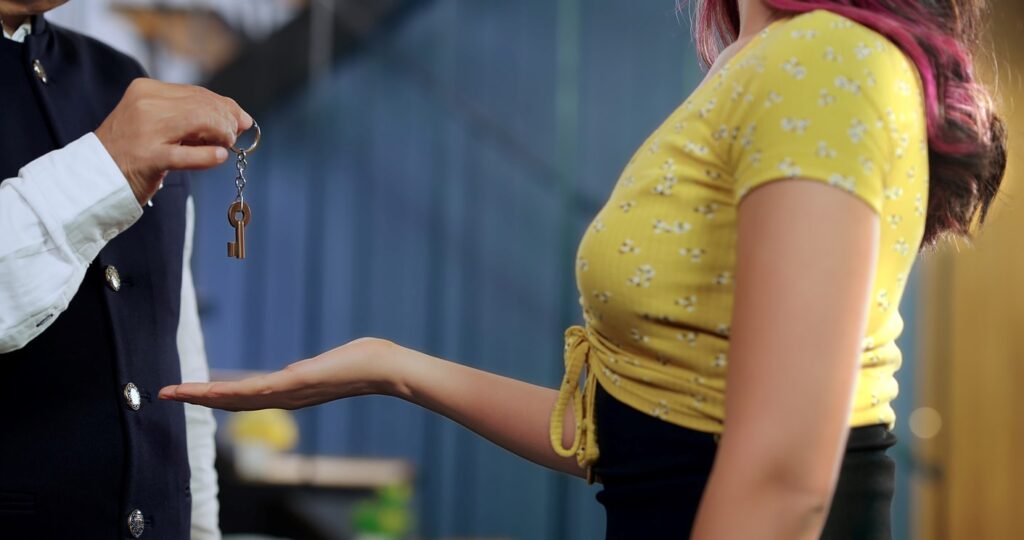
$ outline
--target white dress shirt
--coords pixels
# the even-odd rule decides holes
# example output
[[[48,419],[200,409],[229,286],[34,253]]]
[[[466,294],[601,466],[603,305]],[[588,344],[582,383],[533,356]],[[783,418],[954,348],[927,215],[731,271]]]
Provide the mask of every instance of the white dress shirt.
[[[0,244],[0,354],[21,348],[49,327],[67,307],[81,285],[87,268],[106,244],[137,221],[143,212],[119,168],[94,134],[90,133],[62,148],[51,152],[24,166],[17,177],[6,179],[0,186]],[[210,409],[185,404],[187,448],[191,474],[192,515],[191,536],[193,540],[220,540],[217,474],[214,469],[215,449],[214,436],[216,425]],[[194,224],[194,203],[190,196],[187,202],[180,313],[177,340],[183,381],[208,381],[209,374],[190,265]],[[20,42],[31,32],[31,22],[25,22],[12,35],[3,29],[3,37]]]

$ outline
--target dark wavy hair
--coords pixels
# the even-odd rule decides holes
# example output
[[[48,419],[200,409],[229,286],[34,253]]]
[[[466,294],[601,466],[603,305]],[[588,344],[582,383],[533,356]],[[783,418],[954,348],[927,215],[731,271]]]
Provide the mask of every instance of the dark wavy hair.
[[[973,222],[983,222],[1002,181],[1006,164],[1006,133],[1004,123],[995,112],[991,95],[975,78],[972,50],[977,44],[981,24],[986,8],[984,0],[760,0],[779,17],[823,9],[851,19],[885,36],[895,44],[914,62],[923,82],[927,124],[929,161],[929,195],[923,246],[931,246],[943,235],[969,237]],[[700,59],[709,66],[722,48],[736,40],[740,24],[737,0],[689,0],[696,12],[696,23],[692,28]]]

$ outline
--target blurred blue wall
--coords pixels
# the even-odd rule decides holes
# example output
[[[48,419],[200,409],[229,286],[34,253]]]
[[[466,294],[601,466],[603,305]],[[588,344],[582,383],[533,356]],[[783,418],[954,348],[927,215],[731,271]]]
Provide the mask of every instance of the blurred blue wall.
[[[429,4],[260,120],[265,139],[251,159],[246,196],[255,214],[247,232],[248,260],[240,262],[224,257],[225,242],[231,238],[224,211],[234,195],[231,165],[200,175],[194,184],[198,230],[194,261],[210,363],[215,368],[274,369],[361,336],[377,336],[476,367],[554,387],[562,377],[562,330],[580,320],[573,276],[575,245],[633,151],[701,79],[685,18],[676,18],[673,2],[522,0],[515,2],[441,0]],[[513,457],[450,422],[391,398],[360,398],[299,412],[304,452],[405,457],[417,463],[421,529],[425,536],[498,536],[525,539],[592,539],[603,537],[604,517],[591,488]]]

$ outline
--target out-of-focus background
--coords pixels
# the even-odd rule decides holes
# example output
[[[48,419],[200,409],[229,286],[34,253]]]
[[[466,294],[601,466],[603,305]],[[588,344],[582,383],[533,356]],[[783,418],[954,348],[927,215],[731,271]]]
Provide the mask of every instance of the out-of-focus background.
[[[210,364],[220,377],[279,367],[361,336],[380,336],[439,356],[553,387],[562,376],[562,330],[579,319],[572,265],[576,243],[632,152],[701,79],[686,17],[675,12],[675,1],[608,0],[75,0],[51,14],[50,19],[98,38],[138,58],[157,79],[201,84],[236,99],[260,121],[264,140],[249,160],[247,199],[254,211],[245,263],[225,258],[225,207],[234,197],[233,165],[196,175],[193,186],[198,216],[194,268]],[[907,322],[897,428],[901,442],[893,451],[899,470],[894,514],[896,539],[1024,538],[1024,420],[1024,249],[1018,139],[1024,116],[1014,103],[1024,98],[1024,6],[1015,0],[997,0],[980,67],[997,89],[1011,132],[1010,173],[986,230],[973,245],[948,246],[922,257],[901,310]],[[524,462],[451,423],[396,399],[360,398],[285,415],[221,416],[222,525],[231,537],[338,538],[423,538],[592,539],[603,535],[603,515],[591,487]]]

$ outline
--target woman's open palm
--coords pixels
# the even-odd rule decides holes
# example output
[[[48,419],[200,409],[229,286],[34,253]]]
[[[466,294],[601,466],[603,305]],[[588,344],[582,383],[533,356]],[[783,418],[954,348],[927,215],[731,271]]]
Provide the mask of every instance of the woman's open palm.
[[[384,367],[393,356],[394,345],[388,341],[364,337],[312,358],[294,363],[279,371],[236,381],[179,384],[165,387],[159,393],[160,399],[174,400],[233,411],[274,408],[295,409],[311,406],[342,398],[362,395],[386,393],[387,387],[385,383],[388,371]]]

